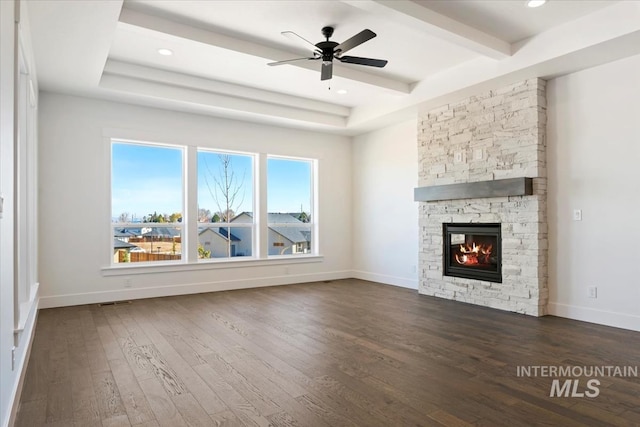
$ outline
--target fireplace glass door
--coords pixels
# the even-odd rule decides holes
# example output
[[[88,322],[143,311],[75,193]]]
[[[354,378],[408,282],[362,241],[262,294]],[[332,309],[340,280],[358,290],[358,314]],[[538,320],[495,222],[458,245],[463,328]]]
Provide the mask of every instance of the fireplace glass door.
[[[500,224],[465,224],[456,223],[452,224],[443,224],[443,257],[444,275],[449,276],[468,278],[500,283],[502,282],[501,265],[501,229]]]

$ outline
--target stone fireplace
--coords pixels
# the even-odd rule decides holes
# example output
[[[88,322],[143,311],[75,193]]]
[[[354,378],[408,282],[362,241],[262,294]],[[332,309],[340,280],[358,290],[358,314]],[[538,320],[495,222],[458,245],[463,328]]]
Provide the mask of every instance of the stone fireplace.
[[[545,315],[548,296],[547,283],[546,156],[546,111],[545,80],[532,79],[485,93],[420,114],[418,134],[419,158],[419,186],[416,190],[416,200],[420,201],[419,212],[420,231],[419,250],[420,274],[419,293],[537,316]],[[490,229],[498,232],[499,242],[483,233]]]

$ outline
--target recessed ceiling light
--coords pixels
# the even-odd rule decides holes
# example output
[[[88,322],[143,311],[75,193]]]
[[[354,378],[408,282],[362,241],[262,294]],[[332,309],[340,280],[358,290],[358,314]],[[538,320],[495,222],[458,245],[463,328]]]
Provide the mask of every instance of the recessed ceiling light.
[[[348,91],[344,89],[340,89],[335,92],[338,94],[343,95],[348,93]]]
[[[173,55],[173,51],[169,49],[165,48],[161,48],[156,51],[161,55],[165,56],[169,56]]]
[[[545,4],[546,2],[546,0],[530,0],[527,2],[527,6],[531,8],[536,8],[541,6]]]

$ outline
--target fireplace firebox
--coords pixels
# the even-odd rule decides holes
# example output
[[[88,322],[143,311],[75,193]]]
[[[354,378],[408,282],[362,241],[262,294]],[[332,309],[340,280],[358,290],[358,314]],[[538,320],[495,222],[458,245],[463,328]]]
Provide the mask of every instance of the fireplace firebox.
[[[501,240],[501,225],[496,223],[484,223],[480,224],[470,223],[444,223],[443,228],[443,270],[445,276],[460,277],[502,283]]]

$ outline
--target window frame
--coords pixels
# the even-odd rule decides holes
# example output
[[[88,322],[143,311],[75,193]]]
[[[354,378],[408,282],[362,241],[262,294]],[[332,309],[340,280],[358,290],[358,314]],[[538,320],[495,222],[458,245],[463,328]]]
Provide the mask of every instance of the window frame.
[[[214,154],[221,154],[243,156],[251,158],[251,177],[250,181],[251,189],[252,221],[248,223],[219,222],[210,224],[216,224],[215,227],[220,228],[226,228],[230,230],[234,228],[249,228],[251,231],[251,255],[239,257],[232,256],[222,257],[201,258],[197,257],[195,261],[201,263],[207,263],[226,262],[231,261],[237,258],[242,258],[243,260],[260,259],[260,255],[257,243],[258,240],[257,235],[258,230],[256,216],[255,214],[258,203],[257,191],[258,159],[259,154],[241,151],[235,151],[197,146],[196,148],[196,163],[195,168],[197,177],[198,171],[197,154],[201,152],[208,152]],[[196,177],[196,225],[198,230],[201,224],[205,224],[198,221],[197,216],[199,212],[199,200],[197,194],[197,188],[199,183]],[[199,246],[199,236],[197,242],[196,246]],[[240,214],[235,213],[234,219]],[[197,232],[198,236],[201,234]]]
[[[310,226],[311,232],[309,248],[309,253],[296,253],[276,255],[269,255],[268,248],[266,254],[267,258],[274,259],[285,259],[295,257],[319,256],[319,244],[318,240],[319,232],[317,216],[318,194],[317,180],[318,172],[318,159],[303,157],[290,156],[270,154],[266,154],[266,159],[267,165],[265,172],[265,183],[268,184],[268,159],[275,159],[291,161],[308,162],[310,167],[310,180],[309,184],[310,196],[310,201],[309,213],[311,221],[307,223]],[[291,223],[269,223],[268,218],[268,191],[265,191],[266,195],[266,207],[267,211],[264,219],[267,232],[271,225],[286,227],[290,227]],[[298,246],[296,241],[292,247]]]
[[[315,158],[280,155],[261,152],[233,150],[204,146],[200,143],[195,144],[160,141],[162,138],[150,136],[145,132],[133,132],[129,130],[104,128],[103,133],[108,164],[106,182],[109,198],[108,205],[109,249],[106,253],[110,258],[101,271],[103,276],[114,276],[184,271],[193,271],[224,268],[240,268],[255,266],[322,262],[325,258],[320,252],[318,210],[319,191],[318,187],[319,159]],[[182,226],[182,256],[180,260],[127,263],[113,263],[113,225],[111,216],[112,202],[112,147],[115,142],[183,149],[183,206],[182,210],[183,218],[182,223],[159,223],[155,226]],[[230,227],[252,227],[252,256],[198,259],[198,240],[197,155],[199,150],[217,153],[225,153],[251,156],[253,160],[253,223],[245,225],[230,223]],[[275,255],[268,255],[267,184],[267,161],[269,157],[292,160],[309,161],[311,166],[310,186],[311,194],[311,245],[309,254]],[[223,227],[228,223],[215,223]]]
[[[110,138],[109,143],[109,176],[108,180],[109,184],[109,207],[108,209],[110,221],[109,247],[110,259],[110,267],[118,267],[123,265],[132,266],[130,262],[124,263],[114,262],[115,256],[113,242],[116,228],[175,228],[180,231],[181,245],[181,255],[180,259],[172,260],[136,262],[134,265],[147,266],[159,266],[166,265],[183,264],[187,262],[187,254],[185,253],[187,222],[187,196],[186,192],[187,186],[187,146],[162,142],[141,141],[123,138]],[[182,222],[148,223],[141,222],[139,223],[129,222],[121,223],[112,220],[113,196],[113,148],[114,144],[124,144],[142,146],[146,147],[175,149],[181,151],[181,206]]]

